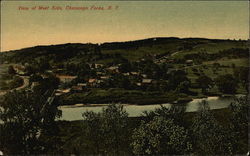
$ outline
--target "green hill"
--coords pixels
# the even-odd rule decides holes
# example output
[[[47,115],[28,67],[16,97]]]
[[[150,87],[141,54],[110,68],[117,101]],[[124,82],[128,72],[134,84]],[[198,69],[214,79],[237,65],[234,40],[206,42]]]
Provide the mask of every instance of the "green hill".
[[[118,61],[126,59],[130,61],[135,61],[146,57],[159,58],[166,56],[169,56],[169,58],[178,59],[186,59],[185,57],[186,55],[195,54],[201,52],[205,52],[209,54],[214,54],[227,50],[234,48],[243,49],[248,49],[247,41],[223,40],[216,39],[194,38],[176,38],[173,37],[169,38],[152,38],[140,40],[124,42],[118,42],[104,43],[99,45],[90,43],[86,44],[76,43],[70,43],[57,45],[39,46],[10,51],[8,52],[1,52],[0,57],[1,62],[7,61],[14,63],[23,63],[30,62],[35,60],[44,59],[48,60],[50,63],[61,62],[94,62],[101,63],[120,62]]]

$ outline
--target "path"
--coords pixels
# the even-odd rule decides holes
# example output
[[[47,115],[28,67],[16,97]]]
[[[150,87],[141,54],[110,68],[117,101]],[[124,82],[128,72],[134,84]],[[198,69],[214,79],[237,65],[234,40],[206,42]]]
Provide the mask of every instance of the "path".
[[[9,90],[3,90],[1,91],[0,89],[0,96],[6,95],[5,94],[9,91],[16,90],[20,90],[27,87],[29,84],[29,80],[28,76],[18,76],[21,77],[23,79],[23,83],[22,86]],[[0,70],[1,74],[2,73],[6,72],[8,66],[11,65],[13,66],[17,64],[2,64]]]
[[[0,91],[0,96],[2,96],[6,94],[7,92],[15,90],[20,90],[27,87],[29,85],[29,81],[28,76],[19,76],[23,79],[23,83],[24,82],[22,86],[9,90],[4,91]]]

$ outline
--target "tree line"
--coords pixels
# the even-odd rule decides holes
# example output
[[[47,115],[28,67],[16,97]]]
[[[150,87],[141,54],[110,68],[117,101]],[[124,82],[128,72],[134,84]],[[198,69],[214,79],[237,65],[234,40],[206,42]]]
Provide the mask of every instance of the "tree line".
[[[116,104],[111,104],[98,113],[90,111],[82,113],[83,120],[78,122],[76,127],[67,127],[74,124],[74,122],[66,123],[54,120],[60,116],[60,112],[57,107],[56,102],[50,105],[46,102],[47,98],[44,96],[26,91],[14,91],[4,96],[1,102],[1,109],[0,114],[1,120],[0,149],[6,154],[72,154],[95,155],[162,155],[166,154],[170,155],[205,154],[211,155],[218,154],[228,155],[237,154],[243,154],[247,152],[247,144],[248,110],[249,105],[247,97],[236,98],[235,100],[224,113],[228,115],[228,119],[220,119],[211,111],[207,102],[203,100],[200,104],[198,111],[190,116],[190,113],[185,113],[185,107],[174,105],[169,108],[161,106],[153,111],[143,113],[143,116],[136,118],[130,118],[122,105]],[[59,136],[65,131],[66,136]]]

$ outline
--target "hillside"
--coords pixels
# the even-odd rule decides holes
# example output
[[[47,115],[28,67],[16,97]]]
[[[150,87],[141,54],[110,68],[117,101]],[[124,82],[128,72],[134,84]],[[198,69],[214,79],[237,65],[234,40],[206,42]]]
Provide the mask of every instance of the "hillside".
[[[43,46],[39,46],[6,52],[0,54],[0,61],[6,65],[11,64],[22,64],[23,70],[17,70],[16,75],[30,77],[30,87],[39,81],[42,90],[46,91],[46,86],[57,88],[52,78],[52,84],[45,84],[49,81],[44,78],[46,74],[52,74],[57,76],[60,80],[60,85],[58,91],[61,105],[81,103],[103,103],[118,102],[134,104],[151,104],[183,101],[185,102],[194,98],[214,95],[231,94],[245,94],[248,92],[247,87],[249,60],[249,51],[247,41],[224,40],[197,38],[152,38],[148,39],[124,42],[117,42],[98,44],[90,44],[72,43],[57,45]],[[6,79],[2,79],[1,84],[7,88],[15,88],[9,87],[11,81],[15,81],[13,76],[5,75]],[[65,89],[71,90],[68,94],[61,91]]]
[[[48,60],[51,64],[58,62],[76,62],[74,63],[83,62],[93,62],[102,63],[107,64],[105,63],[119,62],[123,60],[135,61],[147,57],[151,57],[155,59],[160,59],[167,56],[178,61],[184,59],[186,55],[189,55],[201,52],[205,52],[209,54],[215,54],[224,50],[228,50],[233,48],[244,49],[248,48],[247,41],[221,40],[215,39],[193,38],[150,38],[148,39],[140,40],[124,42],[120,42],[104,43],[99,45],[90,43],[86,44],[76,43],[71,43],[58,45],[40,46],[33,47],[10,51],[8,52],[1,52],[0,57],[1,62],[6,61],[14,63],[25,63],[30,62],[35,60],[44,59]]]

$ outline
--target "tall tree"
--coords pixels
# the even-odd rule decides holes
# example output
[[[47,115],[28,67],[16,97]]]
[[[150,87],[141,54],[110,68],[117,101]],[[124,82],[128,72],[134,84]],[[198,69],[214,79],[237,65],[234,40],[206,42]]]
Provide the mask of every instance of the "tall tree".
[[[0,105],[2,109],[0,111],[0,118],[3,124],[1,124],[0,145],[2,150],[7,154],[39,154],[43,153],[44,148],[41,142],[40,137],[42,133],[47,133],[51,126],[53,127],[55,119],[60,116],[60,111],[58,111],[57,107],[54,103],[50,103],[47,101],[47,97],[44,97],[39,94],[36,94],[29,91],[13,91],[5,95],[2,100]]]
[[[101,113],[95,113],[91,111],[90,112],[88,111],[89,112],[84,112],[82,116],[83,116],[84,120],[84,126],[83,124],[84,130],[83,128],[85,138],[86,140],[87,145],[85,144],[85,149],[84,153],[89,154],[97,155],[100,154],[104,154],[103,147],[103,143],[100,141],[103,140],[103,136],[101,130],[101,123],[102,125],[101,118]],[[82,135],[81,133],[80,135]]]
[[[124,151],[122,147],[123,147],[123,142],[128,139],[125,134],[128,131],[126,130],[128,123],[128,113],[124,110],[122,105],[111,104],[110,106],[105,109],[103,109],[103,113],[101,114],[102,120],[101,119],[102,125],[102,133],[104,137],[104,144],[107,154],[116,155],[123,154]]]
[[[196,80],[196,83],[202,88],[202,92],[203,94],[207,93],[207,90],[212,87],[213,83],[213,80],[209,77],[205,75],[203,75],[199,76]]]
[[[215,80],[215,82],[219,89],[222,93],[231,94],[232,94],[236,93],[238,84],[237,83],[237,82],[234,77],[230,74],[225,74],[227,75],[222,75],[218,76]]]
[[[248,92],[249,87],[248,89],[249,85],[247,84],[249,84],[248,79],[249,81],[249,67],[237,67],[239,68],[235,68],[234,71],[234,75],[235,79],[243,85],[243,87],[245,87]]]
[[[226,129],[225,129],[219,124],[210,110],[209,106],[207,102],[208,101],[201,101],[199,109],[194,118],[193,121],[191,128],[193,136],[193,140],[195,140],[194,148],[196,149],[197,154],[215,155],[216,154],[232,154],[232,145],[230,141],[233,140],[229,137],[231,137]]]
[[[229,109],[231,110],[230,123],[230,129],[232,132],[232,134],[233,140],[238,141],[233,144],[233,145],[235,153],[240,153],[238,154],[246,153],[248,152],[244,150],[247,149],[248,137],[248,130],[249,112],[249,100],[247,96],[243,97],[234,98],[236,99],[230,104]]]
[[[91,146],[91,149],[90,154],[118,155],[122,155],[128,150],[123,148],[123,143],[129,138],[126,138],[128,119],[128,115],[126,111],[124,110],[122,105],[112,104],[111,103],[108,107],[103,109],[101,113],[87,112],[83,113],[83,117],[85,121],[84,124],[84,132],[87,137],[87,142],[90,142],[89,146]]]
[[[169,84],[171,85],[169,85],[172,90],[174,90],[182,83],[180,82],[189,81],[188,77],[187,79],[187,74],[186,72],[181,70],[176,70],[178,71],[173,71],[170,73],[169,80]]]

